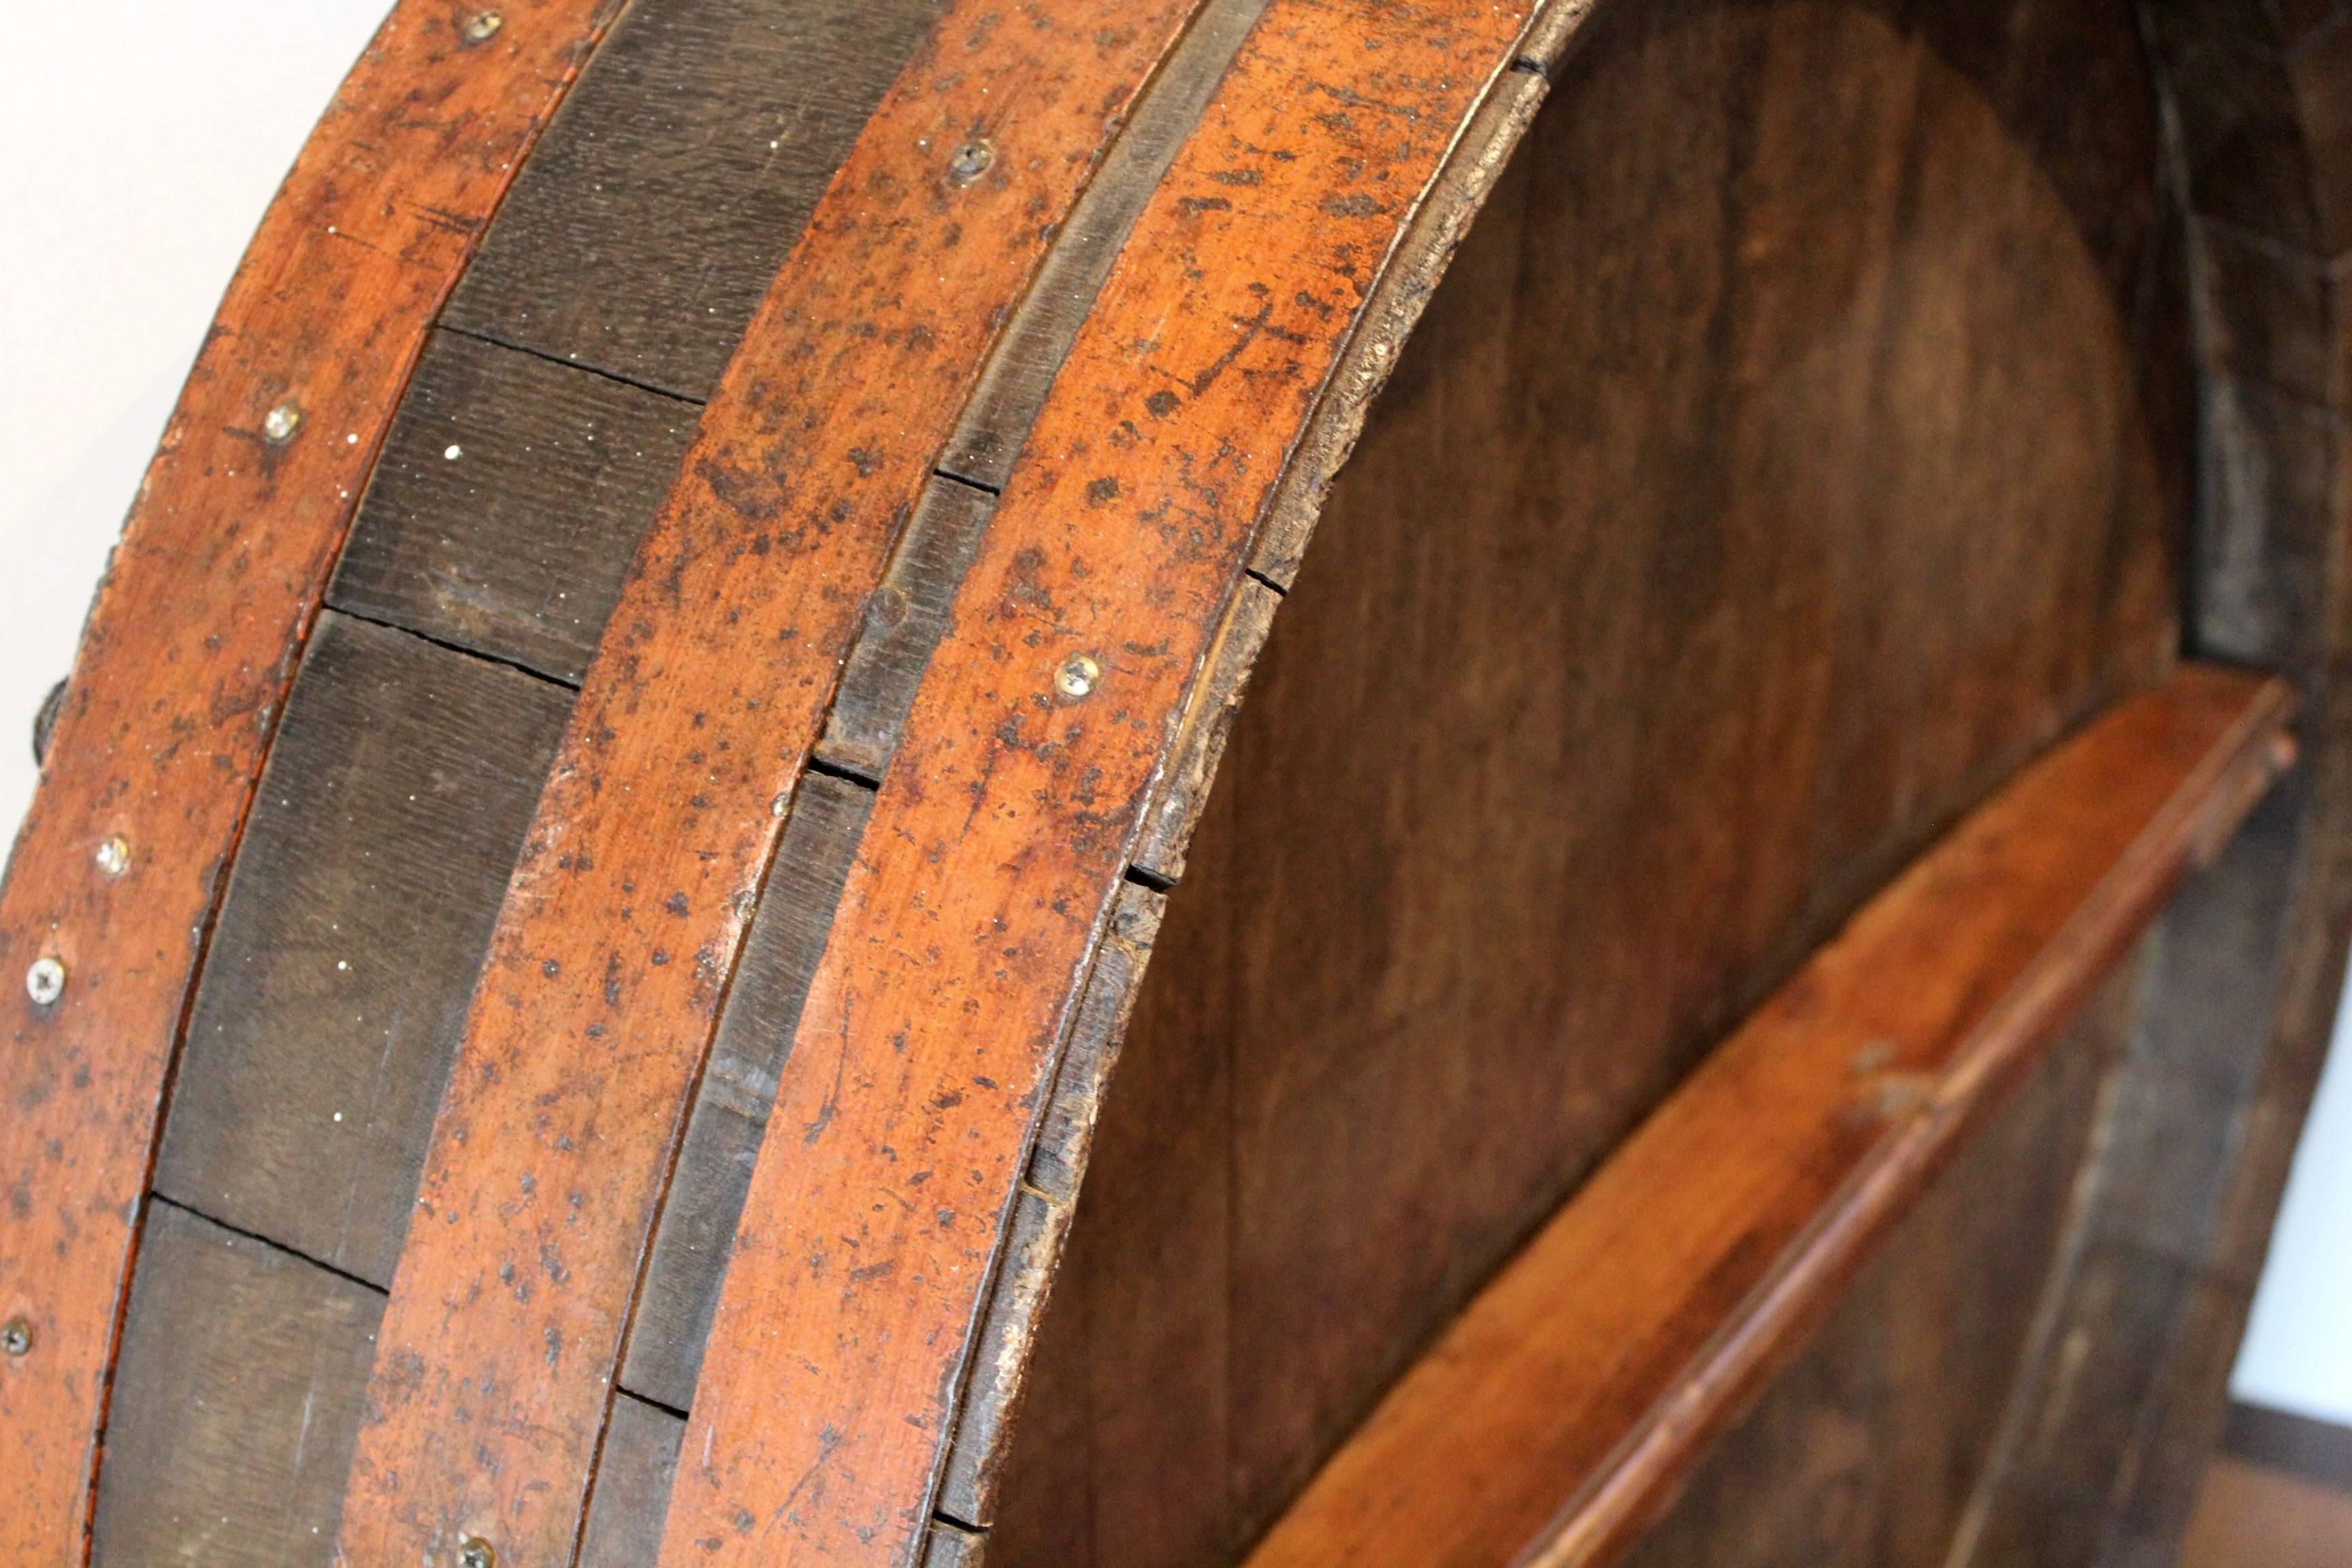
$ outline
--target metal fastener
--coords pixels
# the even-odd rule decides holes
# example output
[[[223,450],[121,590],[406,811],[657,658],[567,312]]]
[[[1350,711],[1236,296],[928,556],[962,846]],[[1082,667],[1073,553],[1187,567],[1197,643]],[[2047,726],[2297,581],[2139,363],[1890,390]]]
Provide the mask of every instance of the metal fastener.
[[[458,1568],[495,1568],[497,1559],[495,1551],[488,1542],[477,1537],[468,1537],[462,1542],[457,1555]]]
[[[302,411],[294,402],[288,401],[272,407],[265,416],[262,427],[265,437],[273,444],[282,445],[289,441],[299,429],[303,417]]]
[[[0,1325],[0,1351],[13,1358],[22,1357],[29,1352],[33,1343],[32,1327],[26,1318],[20,1316],[11,1319],[4,1325]]]
[[[27,994],[37,1006],[47,1007],[59,1001],[65,988],[67,974],[64,965],[55,957],[44,957],[34,963],[27,971],[26,984]]]
[[[1092,658],[1084,654],[1071,656],[1057,670],[1055,680],[1055,689],[1065,698],[1071,700],[1084,700],[1094,690],[1101,677],[1101,666]]]
[[[120,878],[130,866],[131,853],[128,842],[118,835],[107,838],[100,843],[95,853],[95,861],[101,873],[109,879]]]
[[[499,31],[503,24],[503,15],[496,10],[485,10],[477,13],[466,21],[462,28],[462,36],[467,45],[478,45],[487,42]]]
[[[971,184],[992,165],[994,155],[992,144],[984,139],[974,139],[959,145],[950,155],[948,167],[950,178],[960,184]]]

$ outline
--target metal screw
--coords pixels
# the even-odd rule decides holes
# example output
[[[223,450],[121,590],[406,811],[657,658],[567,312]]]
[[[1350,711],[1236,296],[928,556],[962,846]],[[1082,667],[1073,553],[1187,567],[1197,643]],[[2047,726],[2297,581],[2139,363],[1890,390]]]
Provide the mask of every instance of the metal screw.
[[[1071,700],[1084,700],[1094,690],[1101,677],[1101,668],[1093,658],[1080,653],[1071,657],[1057,670],[1055,680],[1055,689],[1063,697]]]
[[[458,1568],[496,1568],[496,1552],[488,1542],[479,1538],[468,1537],[462,1542],[457,1555]]]
[[[131,853],[128,842],[117,835],[103,840],[95,852],[95,861],[101,873],[109,879],[119,878],[126,871],[130,864]]]
[[[32,964],[26,973],[26,984],[27,994],[36,1005],[46,1007],[52,1005],[59,1000],[65,988],[67,974],[64,965],[55,957],[44,957]]]
[[[971,184],[992,165],[994,155],[992,144],[984,139],[974,139],[959,145],[950,155],[948,169],[950,178],[959,184]]]
[[[468,46],[479,45],[488,41],[499,31],[503,24],[503,16],[498,10],[484,10],[468,18],[462,27],[462,37]],[[471,1563],[467,1568],[475,1568]]]
[[[273,444],[283,445],[291,439],[299,428],[304,415],[297,405],[289,401],[272,407],[265,416],[262,427],[265,437]]]
[[[26,1318],[19,1316],[10,1320],[4,1325],[0,1325],[0,1350],[11,1358],[18,1358],[27,1354],[32,1347],[33,1336],[31,1325]]]

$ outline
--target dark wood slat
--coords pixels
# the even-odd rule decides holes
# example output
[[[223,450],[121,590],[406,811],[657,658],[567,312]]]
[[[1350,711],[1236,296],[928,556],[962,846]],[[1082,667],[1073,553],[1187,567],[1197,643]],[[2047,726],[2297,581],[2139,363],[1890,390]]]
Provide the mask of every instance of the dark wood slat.
[[[848,658],[816,753],[824,763],[877,781],[897,749],[918,685],[946,627],[953,595],[971,561],[994,507],[993,495],[954,479],[936,479],[927,487],[886,571],[882,584],[868,599],[866,616]]]
[[[675,1409],[690,1405],[703,1351],[776,1085],[851,862],[871,808],[872,793],[855,784],[817,773],[803,778],[731,985],[660,1218],[622,1371],[623,1386]]]
[[[158,1169],[155,1189],[175,1201],[380,1285],[388,1285],[406,1227],[426,1140],[485,947],[572,695],[561,686],[331,611],[321,616],[260,788],[198,992]]]
[[[1253,1568],[1342,1561],[1360,1564],[1516,1560],[1559,1567],[1613,1560],[1673,1495],[1700,1448],[1757,1391],[1945,1160],[1967,1144],[2149,923],[2187,864],[2216,848],[2279,767],[2291,699],[2279,682],[2191,666],[2157,690],[2126,700],[2023,773],[1900,876],[1749,1019],[1616,1152],[1406,1373],[1251,1555]]]
[[[652,1568],[658,1556],[662,1527],[686,1423],[678,1415],[623,1394],[615,1399],[602,1453],[577,1568]]]
[[[937,8],[922,0],[638,0],[599,52],[543,144],[520,175],[445,319],[464,330],[698,400],[708,396],[774,275],[869,115],[929,27]]]
[[[343,1486],[383,1300],[377,1292],[256,1239],[237,1235],[165,1202],[151,1206],[126,1327],[98,1499],[94,1562],[100,1568],[151,1568],[190,1563],[214,1568],[322,1568],[330,1562]]]
[[[697,406],[520,352],[443,331],[433,337],[394,425],[329,590],[330,604],[577,685],[593,653],[632,556],[673,479],[698,418]]]

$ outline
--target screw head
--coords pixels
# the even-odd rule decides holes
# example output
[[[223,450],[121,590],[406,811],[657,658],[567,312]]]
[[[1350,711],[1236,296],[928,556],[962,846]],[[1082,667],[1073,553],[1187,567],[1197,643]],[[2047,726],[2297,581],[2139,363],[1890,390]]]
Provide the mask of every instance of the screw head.
[[[28,1320],[22,1316],[16,1316],[0,1327],[0,1351],[12,1358],[23,1357],[29,1352],[33,1343],[33,1332]]]
[[[1088,697],[1100,681],[1102,671],[1097,660],[1086,654],[1077,654],[1066,660],[1056,672],[1055,679],[1055,689],[1065,699],[1075,701]]]
[[[262,426],[264,436],[272,444],[282,445],[289,441],[299,429],[303,417],[301,409],[290,400],[274,406],[265,415]]]
[[[59,1001],[65,988],[67,974],[64,965],[55,957],[44,957],[32,964],[26,973],[26,984],[27,994],[37,1006],[47,1007]]]
[[[477,12],[463,24],[460,35],[468,46],[479,45],[491,39],[502,28],[503,17],[501,12],[493,9]]]
[[[96,849],[94,857],[97,867],[103,875],[110,879],[119,878],[128,869],[131,858],[131,851],[127,841],[120,836],[112,836],[102,841]]]
[[[992,165],[994,155],[992,145],[985,139],[973,139],[958,146],[950,155],[948,166],[949,176],[958,184],[971,184]]]
[[[477,1537],[467,1537],[461,1542],[457,1560],[459,1568],[496,1568],[496,1552],[488,1542]]]

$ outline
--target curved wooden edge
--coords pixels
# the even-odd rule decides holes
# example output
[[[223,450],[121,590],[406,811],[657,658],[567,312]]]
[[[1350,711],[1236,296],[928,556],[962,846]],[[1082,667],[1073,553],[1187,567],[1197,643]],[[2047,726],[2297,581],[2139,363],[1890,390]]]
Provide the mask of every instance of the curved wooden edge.
[[[338,1546],[346,1563],[446,1562],[469,1538],[488,1542],[507,1568],[570,1562],[641,1268],[687,1107],[787,810],[871,591],[977,381],[992,338],[1028,283],[1123,113],[1193,14],[1193,0],[1040,0],[1015,9],[971,0],[949,7],[860,136],[743,339],[631,574],[588,676],[505,903],[436,1123],[413,1225],[381,1333]]]
[[[358,494],[430,325],[530,144],[604,27],[613,0],[515,0],[481,14],[433,0],[402,0],[354,67],[282,186],[234,279],[145,479],[92,610],[37,792],[0,888],[0,976],[12,1081],[0,1141],[0,1318],[21,1324],[30,1348],[0,1363],[0,1556],[13,1564],[78,1563],[86,1556],[93,1478],[120,1321],[159,1118],[197,963],[279,705]]]
[[[1056,382],[959,595],[887,777],[787,1064],[718,1311],[670,1507],[664,1562],[905,1561],[923,1531],[978,1315],[1076,994],[1180,726],[1235,593],[1272,491],[1364,317],[1365,304],[1473,113],[1521,58],[1530,34],[1526,8],[1377,6],[1275,0],[1255,27],[1196,131],[1146,209]]]
[[[2125,700],[2024,772],[1911,866],[1718,1048],[1460,1315],[1325,1468],[1247,1561],[1255,1568],[1316,1563],[1589,1563],[1612,1560],[1664,1507],[1707,1440],[1751,1398],[1888,1228],[2154,918],[2183,868],[2210,857],[2290,759],[2288,688],[2253,676],[2192,665],[2153,691]]]

